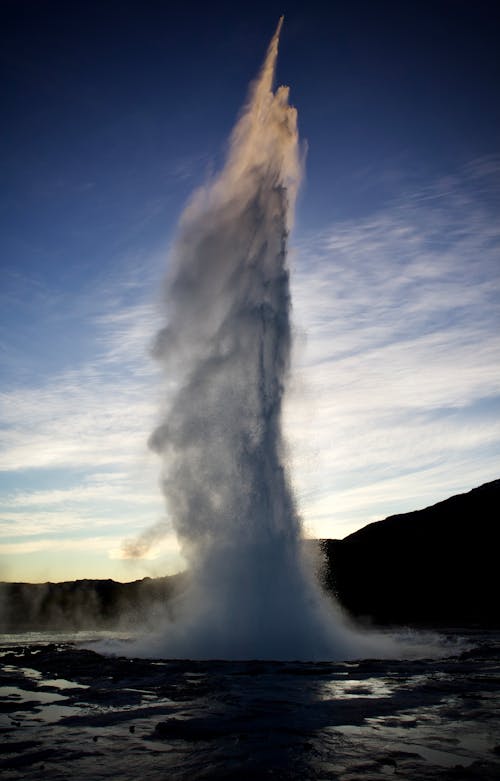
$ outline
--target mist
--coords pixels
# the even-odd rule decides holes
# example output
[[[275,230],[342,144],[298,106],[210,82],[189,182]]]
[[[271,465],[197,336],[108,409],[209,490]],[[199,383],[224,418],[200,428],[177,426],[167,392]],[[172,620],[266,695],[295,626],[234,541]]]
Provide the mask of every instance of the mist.
[[[325,597],[303,552],[302,529],[291,484],[282,429],[282,403],[290,371],[292,332],[287,245],[302,166],[295,108],[290,105],[288,87],[273,88],[281,19],[260,72],[231,136],[225,167],[212,181],[193,195],[181,218],[176,242],[170,261],[164,304],[167,322],[156,338],[153,353],[164,369],[169,389],[161,422],[150,437],[150,447],[162,457],[162,486],[169,516],[177,533],[189,572],[188,585],[172,607],[175,620],[166,620],[156,633],[145,632],[132,646],[132,653],[143,656],[239,659],[333,659],[400,654],[403,647],[391,638],[353,628],[331,597]],[[143,552],[162,535],[157,526],[140,538],[136,549]]]

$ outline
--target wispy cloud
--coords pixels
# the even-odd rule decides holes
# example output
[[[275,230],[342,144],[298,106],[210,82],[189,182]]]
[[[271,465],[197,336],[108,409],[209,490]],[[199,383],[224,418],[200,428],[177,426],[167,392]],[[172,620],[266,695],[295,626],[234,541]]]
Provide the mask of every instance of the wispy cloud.
[[[0,555],[8,555],[41,553],[49,551],[53,553],[68,551],[74,551],[83,554],[91,552],[100,553],[106,553],[109,559],[115,559],[124,560],[129,558],[143,558],[149,560],[154,560],[167,554],[179,557],[179,546],[175,535],[171,534],[167,537],[164,537],[154,549],[146,551],[143,555],[138,554],[132,557],[121,547],[121,539],[117,536],[99,536],[80,538],[58,538],[54,539],[48,538],[14,542],[0,542]]]
[[[311,529],[326,536],[349,523],[352,529],[375,513],[387,514],[395,496],[413,501],[442,498],[449,492],[498,476],[500,428],[494,409],[500,405],[500,230],[497,215],[454,179],[418,193],[361,221],[338,224],[318,235],[304,238],[295,249],[294,304],[299,334],[307,333],[307,342],[299,338],[297,352],[299,365],[287,411],[292,460],[303,513]]]
[[[152,427],[155,413],[153,395],[148,398],[141,383],[133,379],[124,382],[122,377],[111,377],[100,374],[93,369],[84,368],[57,377],[42,387],[12,390],[0,397],[0,415],[3,426],[2,447],[0,451],[0,470],[12,471],[53,466],[74,466],[83,465],[93,468],[97,466],[128,463],[145,449],[145,431]]]
[[[16,492],[7,496],[3,502],[4,506],[14,508],[49,507],[55,507],[82,504],[92,501],[103,500],[109,502],[129,503],[133,501],[137,505],[151,503],[151,494],[145,491],[137,490],[137,484],[130,486],[128,474],[124,473],[114,474],[105,472],[99,482],[85,480],[72,488]]]

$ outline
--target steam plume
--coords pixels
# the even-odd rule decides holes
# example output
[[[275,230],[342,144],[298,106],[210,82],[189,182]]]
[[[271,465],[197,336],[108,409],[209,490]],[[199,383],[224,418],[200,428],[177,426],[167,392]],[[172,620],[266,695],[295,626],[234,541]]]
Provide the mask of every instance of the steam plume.
[[[162,481],[166,502],[191,573],[191,584],[178,608],[178,618],[157,637],[145,640],[137,652],[196,658],[335,658],[359,655],[372,646],[344,626],[308,572],[302,558],[301,529],[287,471],[281,427],[282,400],[290,365],[291,333],[287,241],[300,174],[296,109],[289,105],[289,89],[283,86],[273,91],[281,18],[258,78],[251,89],[249,101],[233,131],[226,163],[218,177],[194,196],[183,214],[166,291],[167,326],[156,336],[155,353],[169,377],[177,383],[160,426],[151,434],[150,445],[163,459]]]

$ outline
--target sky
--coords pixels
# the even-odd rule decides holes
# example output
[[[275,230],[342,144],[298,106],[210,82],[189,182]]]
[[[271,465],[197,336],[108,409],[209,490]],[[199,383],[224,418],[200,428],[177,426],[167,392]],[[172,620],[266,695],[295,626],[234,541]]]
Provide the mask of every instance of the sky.
[[[276,80],[291,87],[291,103],[297,107],[306,169],[290,242],[294,357],[284,416],[289,464],[300,513],[308,536],[341,538],[376,519],[419,508],[500,477],[500,122],[498,41],[500,9],[496,0],[362,1],[319,3],[229,3],[103,2],[3,1],[0,14],[3,95],[0,324],[0,580],[39,582],[99,577],[124,581],[176,572],[184,565],[173,531],[141,560],[126,558],[123,544],[154,524],[169,525],[159,485],[160,461],[146,444],[160,417],[166,382],[150,354],[155,332],[163,325],[162,286],[179,217],[191,192],[221,168],[231,131],[281,14],[285,13]]]

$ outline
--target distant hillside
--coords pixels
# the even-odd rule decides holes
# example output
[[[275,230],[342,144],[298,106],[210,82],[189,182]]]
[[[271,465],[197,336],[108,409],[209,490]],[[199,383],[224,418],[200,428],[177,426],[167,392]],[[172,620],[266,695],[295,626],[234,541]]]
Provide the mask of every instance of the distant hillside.
[[[498,526],[500,522],[500,479],[463,494],[457,495],[425,509],[389,517],[384,520],[370,524],[342,540],[324,540],[321,544],[326,555],[325,582],[337,595],[344,607],[354,615],[385,624],[430,624],[500,626],[498,562]]]
[[[146,578],[128,583],[121,583],[111,580],[81,580],[58,583],[33,584],[25,583],[0,583],[0,632],[21,631],[56,630],[69,631],[81,629],[131,628],[160,611],[164,611],[166,604],[181,587],[183,574],[154,579]]]
[[[500,626],[497,529],[499,523],[500,479],[463,494],[455,496],[423,510],[392,516],[367,526],[342,540],[320,540],[325,557],[322,579],[326,587],[335,593],[346,610],[359,619],[386,625]],[[52,629],[57,630],[126,628],[164,611],[172,597],[182,586],[185,576],[179,575],[154,579],[149,578],[124,584],[108,580],[85,580],[53,584],[0,583],[0,632]]]

